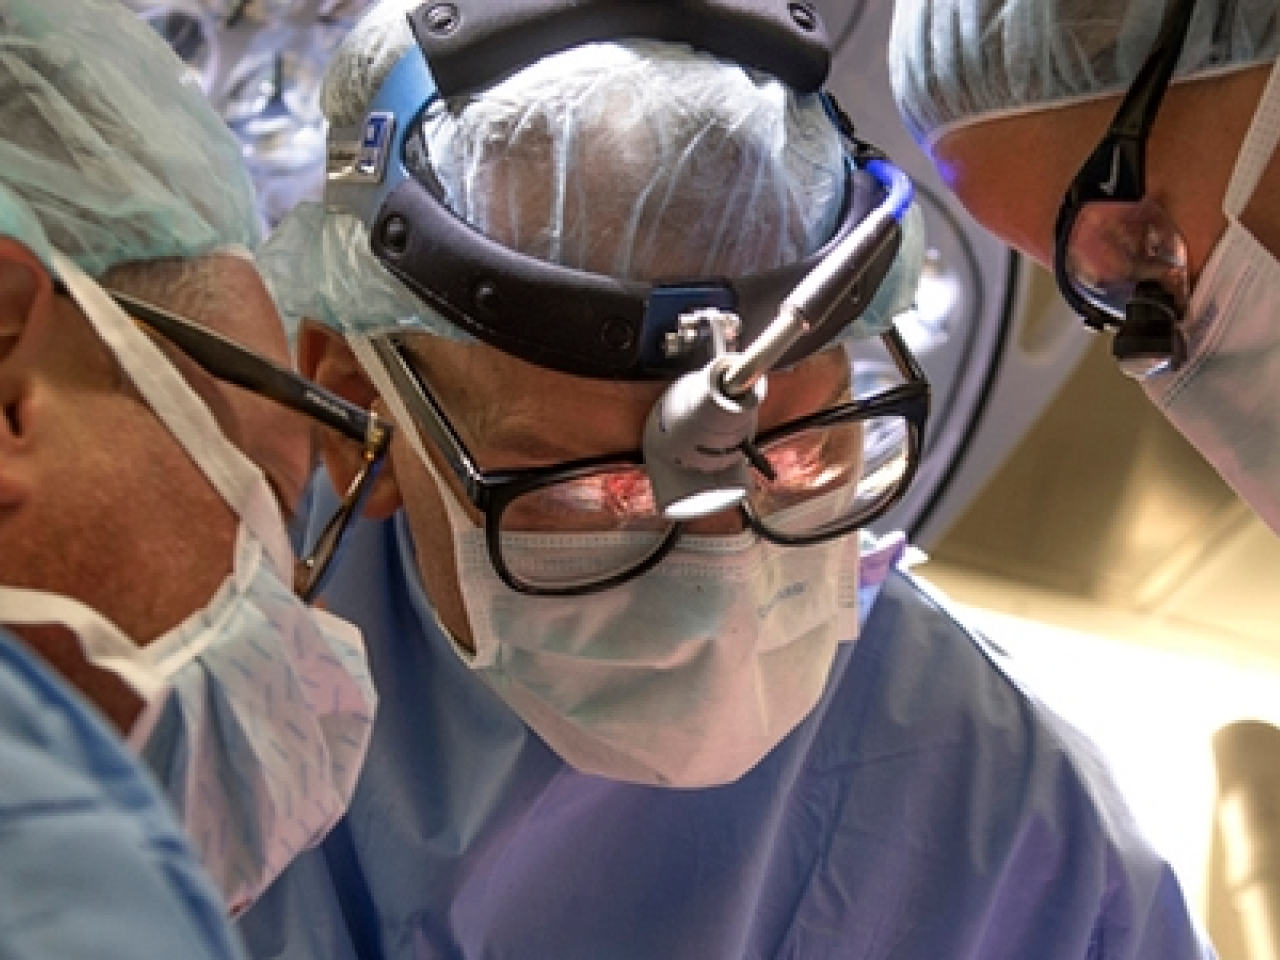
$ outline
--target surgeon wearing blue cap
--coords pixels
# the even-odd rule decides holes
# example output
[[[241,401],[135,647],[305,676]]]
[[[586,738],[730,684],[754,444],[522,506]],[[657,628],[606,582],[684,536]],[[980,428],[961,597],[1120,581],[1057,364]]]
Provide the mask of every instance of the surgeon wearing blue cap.
[[[240,923],[252,953],[261,958],[664,958],[823,957],[1184,959],[1208,956],[1171,869],[1146,844],[1093,748],[1018,686],[1001,659],[897,566],[903,539],[861,533],[911,482],[927,417],[928,385],[892,321],[911,305],[924,244],[909,182],[822,91],[827,49],[808,5],[688,3],[673,17],[649,16],[670,6],[618,3],[397,3],[376,5],[336,51],[322,93],[329,129],[326,201],[296,209],[258,258],[287,319],[297,325],[302,369],[353,402],[385,412],[397,426],[390,459],[323,598],[364,630],[381,702],[369,756],[349,811],[318,850],[300,855]],[[882,350],[894,382],[869,391],[851,373],[853,344]],[[357,452],[328,443],[325,462],[339,492],[359,473]]]
[[[285,527],[311,471],[313,419],[345,430],[344,442],[372,452],[366,434],[382,435],[379,422],[296,377],[280,319],[248,251],[260,239],[254,196],[235,141],[182,64],[148,26],[117,3],[80,0],[0,1],[0,494],[0,625],[6,627],[0,719],[0,956],[211,956],[227,939],[217,921],[246,907],[298,850],[314,844],[345,807],[368,741],[374,698],[358,630],[305,602],[331,549],[298,567]],[[175,812],[212,883],[203,879],[171,818]],[[33,652],[79,690],[74,693],[31,663]],[[134,926],[133,953],[118,953]]]
[[[889,58],[894,91],[905,122],[932,155],[942,176],[980,222],[1054,272],[1061,295],[1092,329],[1114,329],[1113,352],[1120,366],[1272,529],[1280,532],[1280,411],[1270,397],[1280,378],[1280,164],[1274,155],[1280,120],[1280,76],[1272,69],[1280,49],[1280,6],[1272,0],[1238,3],[1221,0],[978,0],[925,0],[896,4]]]

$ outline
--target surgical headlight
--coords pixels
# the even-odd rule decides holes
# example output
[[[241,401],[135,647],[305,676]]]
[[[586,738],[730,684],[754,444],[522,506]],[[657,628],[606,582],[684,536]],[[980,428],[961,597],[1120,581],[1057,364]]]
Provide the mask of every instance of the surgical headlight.
[[[499,5],[487,0],[428,1],[409,17],[419,47],[405,52],[379,89],[361,127],[330,129],[326,203],[354,214],[368,227],[372,252],[386,268],[438,312],[477,339],[529,362],[578,376],[627,380],[676,380],[655,410],[646,433],[645,458],[661,508],[674,518],[702,515],[737,501],[752,454],[756,414],[767,370],[793,364],[823,347],[862,314],[892,266],[899,247],[899,220],[911,200],[910,182],[883,155],[854,136],[852,126],[828,96],[822,95],[846,142],[847,185],[838,227],[824,247],[795,264],[734,278],[648,283],[589,273],[515,252],[474,229],[448,208],[423,156],[420,116],[433,100],[481,88],[544,56],[588,41],[638,37],[678,41],[774,75],[800,93],[820,90],[829,62],[825,32],[812,6],[785,0],[686,0],[675,4],[645,0],[512,0]],[[710,314],[732,316],[733,338],[719,321]]]
[[[681,376],[659,400],[647,419],[643,449],[658,508],[669,519],[678,520],[707,515],[738,503],[746,496],[748,463],[765,472],[768,466],[752,446],[758,407],[764,395],[766,372],[776,366],[808,331],[818,327],[847,300],[860,281],[862,265],[877,258],[885,247],[897,250],[898,222],[910,202],[913,190],[907,177],[883,160],[870,160],[869,167],[891,185],[884,201],[848,235],[782,302],[775,320],[742,353],[728,351],[727,321],[717,314],[706,316],[717,355],[701,370]]]

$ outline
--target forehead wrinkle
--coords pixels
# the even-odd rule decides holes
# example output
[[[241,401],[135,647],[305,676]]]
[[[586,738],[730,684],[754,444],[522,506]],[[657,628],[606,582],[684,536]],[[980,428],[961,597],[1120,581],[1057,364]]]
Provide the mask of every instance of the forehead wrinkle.
[[[639,447],[643,421],[661,386],[586,379],[525,365],[492,349],[471,345],[460,350],[439,351],[428,361],[430,349],[413,351],[423,362],[420,371],[436,371],[428,380],[469,449],[489,466],[544,465],[591,455],[626,452]]]
[[[409,348],[417,360],[420,373],[437,395],[447,416],[473,454],[487,459],[514,455],[537,461],[559,452],[562,448],[541,434],[547,418],[541,409],[545,404],[535,391],[506,389],[499,385],[511,383],[510,371],[504,371],[491,354],[475,345],[455,352],[442,364],[432,363],[431,350],[415,344]]]
[[[588,456],[629,453],[641,447],[644,418],[669,382],[645,383],[584,379],[524,365],[492,349],[473,344],[433,350],[429,344],[415,343],[408,346],[419,370],[443,406],[447,416],[483,469],[547,465]],[[788,370],[771,373],[770,387],[760,413],[761,430],[827,408],[847,399],[850,382],[849,358],[844,347],[836,346],[812,355]]]
[[[640,424],[633,431],[622,429],[637,407],[636,399],[625,395],[631,384],[579,381],[580,392],[561,389],[543,392],[536,389],[485,393],[484,402],[474,407],[469,426],[474,431],[477,444],[493,456],[520,463],[542,465],[594,455],[625,452],[640,446]],[[599,413],[588,423],[581,415],[585,409]],[[646,395],[642,409],[647,413],[650,404]],[[605,426],[605,439],[598,428]]]

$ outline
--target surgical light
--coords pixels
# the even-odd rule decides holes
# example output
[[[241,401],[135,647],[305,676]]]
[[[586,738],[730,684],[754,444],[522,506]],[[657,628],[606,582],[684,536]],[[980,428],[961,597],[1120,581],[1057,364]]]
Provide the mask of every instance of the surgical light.
[[[665,517],[672,520],[687,520],[715,513],[737,504],[748,494],[750,478],[743,447],[753,440],[758,408],[767,388],[763,377],[740,396],[729,396],[722,381],[733,358],[723,354],[701,369],[684,375],[675,381],[651,411],[646,425],[643,443],[647,468],[657,506]]]
[[[669,520],[687,520],[709,515],[739,503],[747,494],[752,466],[767,474],[768,465],[752,446],[760,403],[766,391],[766,375],[800,336],[821,323],[846,299],[856,294],[867,265],[881,257],[886,246],[898,243],[898,221],[911,201],[912,189],[907,177],[884,159],[871,159],[866,167],[886,189],[885,198],[783,300],[776,318],[744,352],[730,351],[732,322],[725,311],[699,311],[692,320],[705,323],[715,345],[715,355],[705,367],[681,376],[665,391],[648,415],[642,445],[657,508]]]

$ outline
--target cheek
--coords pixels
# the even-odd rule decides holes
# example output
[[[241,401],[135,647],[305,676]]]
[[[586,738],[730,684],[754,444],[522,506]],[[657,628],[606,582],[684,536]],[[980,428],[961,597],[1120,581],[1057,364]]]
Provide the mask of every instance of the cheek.
[[[139,569],[165,570],[165,574],[149,582],[159,621],[153,633],[136,635],[149,637],[174,626],[195,610],[203,607],[231,571],[240,519],[165,428],[157,424],[153,441],[145,445],[152,459],[136,478],[135,494],[144,506],[132,525],[135,531],[151,530],[151,537],[138,537],[143,542],[132,548],[140,554]]]
[[[297,509],[318,456],[318,431],[302,416],[258,398],[251,398],[258,401],[241,421],[245,429],[239,445],[243,453],[260,467],[287,509],[291,511]]]
[[[107,616],[138,643],[148,643],[206,604],[231,568],[238,520],[170,433],[140,402],[124,397],[96,396],[93,431],[66,432],[68,447],[52,465],[31,518],[40,521],[28,555],[34,562],[7,571],[6,581],[66,593]],[[39,548],[52,542],[60,545],[56,552]]]

